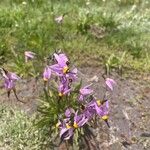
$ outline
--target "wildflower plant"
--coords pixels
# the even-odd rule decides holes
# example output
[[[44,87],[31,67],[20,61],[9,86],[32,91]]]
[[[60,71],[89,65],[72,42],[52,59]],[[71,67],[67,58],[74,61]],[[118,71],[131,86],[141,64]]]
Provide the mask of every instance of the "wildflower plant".
[[[105,98],[101,100],[95,97],[94,91],[91,85],[82,86],[82,81],[79,77],[77,68],[72,67],[71,62],[65,54],[60,52],[61,53],[53,53],[53,60],[51,64],[46,65],[44,71],[43,75],[44,85],[44,96],[38,108],[40,115],[40,119],[37,124],[38,127],[45,127],[50,129],[50,134],[53,138],[52,138],[56,143],[56,139],[60,139],[60,143],[64,141],[70,144],[75,145],[80,147],[80,143],[85,139],[91,136],[87,136],[86,131],[93,127],[96,121],[96,125],[100,117],[101,118],[109,128],[110,126],[108,122],[109,114],[109,100],[105,99]],[[106,91],[109,90],[113,91],[113,86],[116,84],[114,80],[106,77]],[[54,139],[55,134],[55,141]]]
[[[23,101],[18,98],[16,90],[16,82],[21,78],[19,76],[14,73],[10,72],[7,70],[3,68],[0,68],[0,74],[2,75],[4,83],[2,87],[4,87],[7,92],[7,95],[10,100],[10,95],[12,90],[17,100],[23,103],[25,103]]]

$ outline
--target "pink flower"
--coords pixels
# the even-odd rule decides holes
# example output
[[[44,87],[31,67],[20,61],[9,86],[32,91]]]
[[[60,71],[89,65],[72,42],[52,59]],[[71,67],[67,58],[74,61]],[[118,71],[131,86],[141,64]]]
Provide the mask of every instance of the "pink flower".
[[[51,68],[50,70],[49,66],[46,66],[43,73],[43,77],[44,81],[48,81],[50,79],[51,75]]]
[[[58,54],[54,53],[54,57],[57,63],[57,64],[52,65],[51,67],[50,65],[51,70],[57,74],[57,75],[62,76],[67,73],[69,72],[68,61],[68,59],[65,54]]]
[[[7,91],[8,99],[10,96],[10,92],[13,91],[15,96],[17,100],[23,103],[25,103],[19,99],[17,95],[15,85],[16,81],[20,79],[21,78],[14,73],[8,71],[3,68],[0,68],[0,72],[2,75],[4,79],[4,87]]]
[[[71,88],[69,86],[67,82],[63,83],[60,83],[58,88],[59,96],[61,97],[65,95],[67,95],[71,92]]]
[[[109,78],[106,78],[105,82],[108,88],[112,91],[113,91],[113,86],[117,84],[116,83],[113,79]]]
[[[78,115],[78,111],[76,111],[74,118],[74,122],[73,127],[76,128],[84,126],[88,121],[88,118],[84,115],[86,114],[82,114]]]
[[[68,140],[73,136],[74,130],[74,129],[71,124],[70,119],[71,118],[67,118],[65,119],[60,121],[59,119],[59,121],[56,125],[56,127],[59,127],[60,131],[60,138],[63,140]]]
[[[27,61],[30,60],[34,58],[36,54],[33,52],[29,51],[25,51],[24,55],[25,53],[25,62],[29,62]]]
[[[10,90],[15,88],[15,82],[21,78],[19,77],[14,73],[10,72],[9,72],[3,68],[0,69],[2,75],[4,79],[4,86],[6,89],[6,90],[10,91]]]
[[[106,123],[108,127],[110,127],[108,121],[109,116],[108,118],[109,110],[109,104],[108,100],[101,100],[103,101],[98,100],[94,100],[92,101],[88,104],[86,108],[91,109],[91,115],[88,111],[88,115],[91,116],[93,112],[94,113],[95,113],[103,119]]]
[[[54,53],[54,57],[57,62],[59,66],[63,67],[67,65],[68,65],[69,60],[68,59],[66,55],[64,54],[58,54]]]
[[[4,86],[8,91],[15,88],[15,81],[19,80],[20,79],[16,74],[9,72],[6,74],[7,78],[4,77]]]

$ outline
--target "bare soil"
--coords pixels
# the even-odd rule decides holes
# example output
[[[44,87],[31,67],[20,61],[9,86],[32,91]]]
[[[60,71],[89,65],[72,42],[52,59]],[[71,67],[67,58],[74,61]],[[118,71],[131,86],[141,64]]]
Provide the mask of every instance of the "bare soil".
[[[109,129],[105,123],[100,121],[100,127],[93,129],[94,134],[96,135],[95,140],[97,145],[88,149],[113,150],[150,150],[150,75],[142,75],[135,74],[129,78],[122,77],[115,73],[113,73],[110,77],[114,79],[117,83],[117,85],[112,93],[107,96],[110,102],[110,116],[109,123],[111,127]],[[17,101],[12,92],[10,100],[7,98],[7,94],[4,89],[0,89],[0,102],[9,105],[13,106],[17,105],[18,106],[29,114],[29,115],[36,111],[37,103],[43,87],[43,83],[41,79],[36,80],[32,78],[33,79],[27,80],[22,80],[18,82],[17,87],[17,93],[20,99],[25,102],[25,104]],[[97,93],[95,96],[100,99],[102,99],[104,94],[105,88],[104,80],[102,77],[103,69],[97,68],[91,68],[85,67],[81,69],[82,73],[80,71],[79,76],[84,80],[84,84],[93,83],[93,87]]]

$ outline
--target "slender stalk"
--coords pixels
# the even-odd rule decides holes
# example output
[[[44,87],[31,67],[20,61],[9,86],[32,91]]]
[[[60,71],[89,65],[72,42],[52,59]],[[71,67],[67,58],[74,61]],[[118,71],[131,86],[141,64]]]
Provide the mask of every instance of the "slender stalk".
[[[13,90],[15,96],[17,100],[23,103],[26,103],[22,101],[18,98],[15,87]]]

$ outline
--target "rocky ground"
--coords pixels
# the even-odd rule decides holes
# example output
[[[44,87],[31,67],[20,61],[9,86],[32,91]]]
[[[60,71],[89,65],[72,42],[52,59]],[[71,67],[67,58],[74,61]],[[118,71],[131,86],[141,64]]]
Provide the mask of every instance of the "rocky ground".
[[[104,149],[117,150],[146,150],[150,149],[150,119],[149,121],[150,115],[150,79],[148,75],[142,75],[144,76],[136,75],[135,75],[129,78],[121,77],[118,75],[114,73],[111,77],[112,78],[117,82],[117,85],[114,91],[114,92],[109,95],[108,95],[110,103],[110,124],[111,128],[109,129],[107,128],[105,124],[104,123],[102,128],[100,128],[96,129],[97,133],[97,140],[102,142],[101,143],[98,149],[106,150]],[[102,88],[101,83],[104,83],[103,79],[101,76],[103,71],[97,68],[93,69],[85,68],[84,73],[88,72],[89,78],[96,82],[95,90],[100,94],[99,97],[101,96],[103,92],[102,92],[104,88]],[[94,77],[95,74],[99,78]]]
[[[150,88],[150,76],[146,75],[141,76],[136,74],[128,78],[122,77],[114,73],[110,77],[117,81],[117,85],[113,93],[111,93],[107,96],[110,102],[110,118],[109,122],[111,127],[108,128],[105,123],[100,123],[99,127],[94,129],[93,131],[96,136],[95,142],[97,145],[89,149],[114,150],[149,150],[150,148]],[[36,106],[38,99],[43,87],[41,87],[42,83],[42,80],[35,81],[35,79],[28,80],[24,80],[20,81],[17,85],[17,92],[20,99],[26,103],[18,102],[15,98],[12,93],[10,100],[7,97],[7,93],[2,89],[0,92],[0,99],[1,103],[5,103],[12,106],[17,105],[22,109],[26,111],[29,115],[36,111]],[[103,73],[102,69],[96,68],[82,68],[82,72],[79,73],[80,77],[83,78],[85,84],[89,83],[93,83],[93,87],[97,93],[96,97],[101,99],[104,94],[104,80],[102,77],[102,73]],[[63,146],[60,148],[63,149]]]

